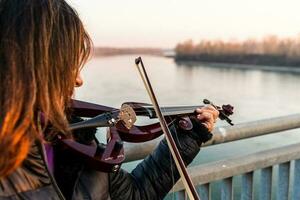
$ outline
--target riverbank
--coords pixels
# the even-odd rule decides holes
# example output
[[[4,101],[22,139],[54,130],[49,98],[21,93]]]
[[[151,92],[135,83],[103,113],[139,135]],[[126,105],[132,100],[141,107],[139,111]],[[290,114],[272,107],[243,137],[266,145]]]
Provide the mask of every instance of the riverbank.
[[[285,66],[292,67],[296,67],[296,68],[300,67],[300,59],[290,58],[286,56],[282,55],[251,55],[253,54],[247,55],[218,55],[200,54],[196,55],[190,54],[176,54],[175,58],[174,56],[176,62],[191,62],[189,61],[196,62],[194,61],[201,62],[217,63],[238,64],[255,66],[264,66],[285,67]]]
[[[263,65],[259,65],[243,64],[229,63],[213,62],[193,61],[178,61],[178,60],[174,62],[179,66],[194,67],[198,67],[198,66],[214,68],[227,69],[249,70],[257,70],[274,72],[285,73],[295,73],[300,74],[300,67],[290,66],[281,66]]]
[[[124,48],[106,47],[96,47],[94,50],[94,56],[97,57],[111,56],[124,55],[141,54],[145,55],[164,56],[164,54],[163,49],[157,48]]]

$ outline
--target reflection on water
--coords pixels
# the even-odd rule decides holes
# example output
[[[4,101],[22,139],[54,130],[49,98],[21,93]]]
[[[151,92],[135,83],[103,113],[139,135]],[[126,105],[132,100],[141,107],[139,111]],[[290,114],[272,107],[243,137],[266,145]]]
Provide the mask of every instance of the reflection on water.
[[[236,111],[233,118],[235,122],[241,122],[300,112],[300,107],[298,104],[300,97],[299,87],[300,83],[300,74],[294,73],[286,73],[270,71],[236,69],[199,64],[190,66],[186,65],[178,65],[170,58],[143,56],[144,62],[148,71],[160,103],[166,105],[195,105],[200,104],[203,98],[207,98],[218,104],[229,103],[235,106]],[[116,56],[114,57],[105,57],[92,59],[83,70],[84,86],[76,91],[76,98],[94,102],[101,104],[119,107],[123,102],[127,101],[150,102],[134,65],[134,60],[135,56]]]
[[[162,105],[198,105],[204,98],[208,98],[216,104],[225,104],[229,103],[235,106],[235,114],[232,118],[235,123],[239,123],[249,121],[291,114],[300,112],[300,107],[299,103],[300,95],[299,89],[300,83],[300,73],[283,73],[283,71],[273,71],[268,68],[268,71],[263,71],[258,69],[250,70],[234,68],[228,68],[218,65],[199,64],[187,65],[178,65],[170,58],[143,56],[145,65],[149,73],[150,78],[157,94],[159,101]],[[134,65],[135,56],[117,56],[113,57],[93,58],[84,69],[82,73],[85,82],[83,87],[76,90],[76,97],[79,99],[119,108],[122,103],[127,101],[146,102],[150,102],[141,80]],[[300,138],[297,129],[279,134],[270,135],[213,146],[204,148],[191,165],[243,155],[271,148],[299,142]],[[128,164],[122,166],[130,171],[138,162],[133,162]],[[220,126],[225,124],[218,122]]]

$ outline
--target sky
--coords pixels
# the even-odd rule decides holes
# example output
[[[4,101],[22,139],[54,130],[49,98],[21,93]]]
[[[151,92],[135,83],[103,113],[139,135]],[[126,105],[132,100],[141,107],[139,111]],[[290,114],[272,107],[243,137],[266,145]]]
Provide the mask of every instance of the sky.
[[[182,42],[189,39],[198,42],[203,39],[242,40],[249,38],[255,38],[260,39],[267,35],[276,35],[280,37],[295,37],[300,35],[300,0],[67,0],[77,11],[84,23],[87,30],[96,46],[117,47],[148,47],[171,48],[175,47],[178,42]]]

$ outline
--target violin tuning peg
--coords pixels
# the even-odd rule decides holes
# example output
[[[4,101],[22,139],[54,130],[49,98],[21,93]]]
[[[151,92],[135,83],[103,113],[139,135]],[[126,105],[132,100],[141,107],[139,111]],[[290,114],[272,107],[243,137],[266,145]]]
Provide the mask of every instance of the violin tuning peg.
[[[204,99],[203,102],[204,104],[213,106],[214,108],[219,109],[220,107],[215,105],[214,103],[207,99]]]
[[[233,114],[233,111],[234,107],[229,104],[227,105],[223,105],[222,108],[224,112],[227,116],[229,116]]]
[[[204,99],[203,102],[205,104],[212,104],[208,99]]]

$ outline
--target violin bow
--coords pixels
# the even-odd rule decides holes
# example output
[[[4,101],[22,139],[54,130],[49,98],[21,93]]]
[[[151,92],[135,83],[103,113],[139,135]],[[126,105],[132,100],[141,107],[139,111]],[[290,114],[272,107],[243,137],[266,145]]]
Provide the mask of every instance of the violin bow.
[[[184,163],[180,155],[179,151],[171,134],[166,121],[164,117],[163,116],[156,97],[154,93],[153,88],[151,84],[145,68],[142,60],[141,57],[139,57],[135,59],[135,63],[137,68],[145,87],[150,98],[154,108],[164,134],[166,138],[167,142],[169,148],[176,165],[177,169],[178,170],[182,181],[185,187],[186,191],[187,194],[190,200],[200,200],[200,198],[196,190],[188,173]],[[139,64],[141,64],[141,68],[140,66]]]

